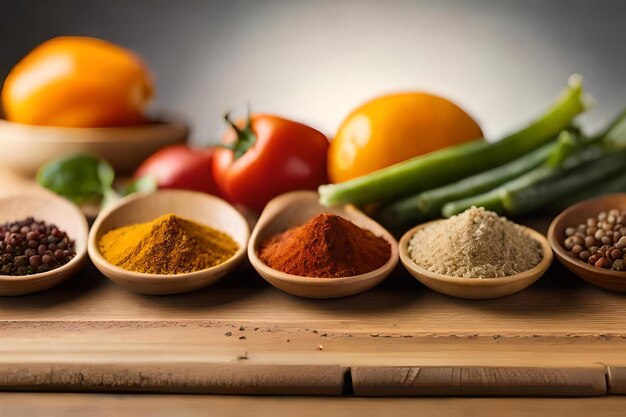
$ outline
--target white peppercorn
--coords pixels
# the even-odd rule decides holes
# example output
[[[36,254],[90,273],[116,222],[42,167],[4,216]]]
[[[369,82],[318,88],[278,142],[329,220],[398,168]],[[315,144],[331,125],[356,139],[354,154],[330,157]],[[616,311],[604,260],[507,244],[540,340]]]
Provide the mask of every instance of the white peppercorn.
[[[599,213],[596,218],[587,218],[585,222],[576,226],[567,227],[564,232],[565,237],[563,243],[564,247],[574,256],[582,261],[603,269],[612,269],[618,271],[626,271],[626,222],[626,210],[622,211],[611,209],[611,210]]]

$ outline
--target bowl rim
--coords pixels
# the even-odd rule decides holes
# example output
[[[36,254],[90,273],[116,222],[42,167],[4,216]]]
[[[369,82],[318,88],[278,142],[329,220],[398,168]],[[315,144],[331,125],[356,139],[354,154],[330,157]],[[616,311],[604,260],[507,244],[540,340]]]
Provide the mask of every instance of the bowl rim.
[[[441,274],[430,271],[422,267],[413,261],[408,252],[408,245],[410,240],[416,232],[430,225],[447,220],[448,219],[437,219],[416,226],[404,233],[399,243],[400,249],[400,259],[405,267],[429,279],[449,284],[470,287],[493,287],[505,285],[509,285],[516,282],[527,280],[531,277],[537,275],[537,279],[548,269],[552,262],[553,258],[553,254],[552,249],[547,239],[539,232],[529,227],[523,225],[519,225],[524,232],[540,244],[542,249],[542,258],[540,262],[529,270],[523,271],[509,276],[486,278],[458,277]]]
[[[115,142],[133,141],[138,139],[122,135],[115,134],[124,131],[135,133],[142,132],[151,132],[171,129],[175,129],[188,134],[190,128],[179,118],[167,116],[149,120],[144,124],[124,126],[98,127],[65,127],[41,125],[34,125],[10,121],[0,116],[0,131],[6,129],[21,129],[36,132],[42,136],[35,139],[31,136],[30,141],[57,143],[72,143],[77,142],[84,143]],[[65,134],[62,139],[46,136],[45,132],[52,132]],[[99,137],[83,137],[86,133],[99,135]]]
[[[52,194],[48,195],[40,194],[27,194],[19,193],[17,194],[12,194],[0,197],[0,205],[5,200],[19,198],[34,200],[38,199],[55,204],[64,205],[66,209],[73,213],[78,221],[83,232],[83,240],[84,244],[78,250],[73,258],[67,263],[55,269],[45,272],[22,276],[0,275],[0,283],[4,284],[17,283],[23,283],[48,279],[52,278],[73,268],[84,261],[88,251],[88,243],[89,227],[85,216],[76,205],[65,199]],[[39,219],[47,223],[45,218]]]
[[[584,200],[573,205],[567,208],[557,215],[552,221],[548,229],[547,238],[551,246],[557,257],[561,262],[565,262],[575,268],[585,270],[593,274],[607,278],[618,280],[626,280],[626,272],[601,269],[591,265],[571,256],[567,250],[562,245],[562,241],[556,237],[556,230],[566,218],[583,208],[601,201],[617,197],[626,199],[626,193],[613,193]]]
[[[185,281],[203,278],[208,274],[216,274],[228,269],[232,265],[238,263],[245,254],[250,234],[248,223],[240,212],[228,202],[219,197],[202,192],[179,189],[163,189],[151,192],[138,192],[123,198],[113,205],[107,208],[98,215],[91,228],[88,238],[87,246],[89,256],[96,267],[101,266],[117,273],[118,277],[123,276],[122,280],[145,284],[147,279],[163,283],[169,281]],[[153,274],[127,270],[111,263],[101,254],[96,241],[96,235],[105,219],[119,209],[137,200],[149,197],[157,193],[162,194],[190,194],[209,199],[217,200],[236,213],[244,228],[243,244],[238,244],[238,249],[229,259],[215,266],[192,272],[179,274]],[[206,222],[201,224],[209,226]]]

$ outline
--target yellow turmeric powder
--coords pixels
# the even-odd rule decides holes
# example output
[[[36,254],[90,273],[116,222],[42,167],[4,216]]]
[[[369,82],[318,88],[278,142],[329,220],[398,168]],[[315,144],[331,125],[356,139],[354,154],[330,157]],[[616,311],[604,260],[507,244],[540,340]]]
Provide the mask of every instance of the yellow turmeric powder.
[[[104,258],[111,263],[127,270],[144,273],[172,275],[197,271],[221,264],[233,256],[238,249],[238,244],[228,235],[212,228],[177,216],[173,214],[166,214],[150,222],[125,226],[108,232],[99,240],[99,249]]]

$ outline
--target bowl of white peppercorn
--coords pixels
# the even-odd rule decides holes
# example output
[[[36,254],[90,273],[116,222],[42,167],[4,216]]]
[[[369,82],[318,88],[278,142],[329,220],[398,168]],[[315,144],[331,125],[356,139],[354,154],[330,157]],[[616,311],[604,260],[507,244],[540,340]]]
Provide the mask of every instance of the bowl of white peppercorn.
[[[548,239],[557,258],[566,268],[584,280],[599,287],[613,291],[626,292],[626,193],[618,193],[604,196],[584,201],[570,207],[564,211],[553,220],[548,231]]]

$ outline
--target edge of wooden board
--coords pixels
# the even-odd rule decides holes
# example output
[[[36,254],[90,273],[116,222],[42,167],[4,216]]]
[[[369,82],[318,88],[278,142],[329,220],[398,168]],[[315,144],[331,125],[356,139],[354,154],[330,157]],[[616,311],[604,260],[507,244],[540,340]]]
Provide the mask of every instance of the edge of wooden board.
[[[526,396],[598,396],[607,394],[606,372],[605,367],[600,365],[591,367],[553,368],[533,367],[351,367],[353,387],[355,395],[372,396]]]
[[[280,365],[215,363],[123,364],[79,364],[23,363],[19,364],[0,364],[0,390],[41,391],[148,392],[220,394],[337,395],[352,393],[357,396],[559,396],[564,397],[597,396],[626,393],[626,368],[598,366],[561,368],[527,367],[373,367],[363,366],[349,367],[337,365]]]
[[[281,365],[193,363],[124,365],[98,364],[25,364],[0,364],[0,390],[40,391],[153,392],[220,394],[274,394],[297,395],[340,395],[344,392],[347,368],[337,365]]]
[[[622,366],[616,366],[610,365],[606,367],[607,369],[607,377],[608,393],[615,395],[622,395],[626,394],[626,367]]]

